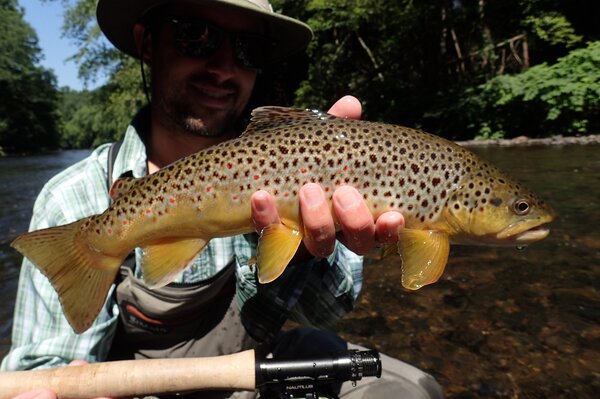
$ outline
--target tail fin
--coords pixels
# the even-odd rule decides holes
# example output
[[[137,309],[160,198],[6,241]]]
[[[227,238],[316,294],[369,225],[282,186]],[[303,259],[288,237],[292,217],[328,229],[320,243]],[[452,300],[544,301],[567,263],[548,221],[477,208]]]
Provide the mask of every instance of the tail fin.
[[[82,333],[90,327],[100,311],[105,301],[109,289],[115,278],[120,266],[122,259],[106,255],[91,248],[78,236],[81,226],[87,219],[82,220],[69,224],[36,231],[25,234],[14,240],[11,245],[34,263],[39,270],[48,278],[58,294],[66,317],[72,328],[78,333]]]

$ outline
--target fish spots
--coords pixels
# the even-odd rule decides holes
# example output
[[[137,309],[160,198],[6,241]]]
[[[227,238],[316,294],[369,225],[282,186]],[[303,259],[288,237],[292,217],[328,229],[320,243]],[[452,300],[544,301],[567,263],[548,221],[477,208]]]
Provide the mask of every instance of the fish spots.
[[[499,198],[495,197],[497,198],[492,198],[489,203],[496,207],[499,207],[502,203],[503,202],[501,198]]]

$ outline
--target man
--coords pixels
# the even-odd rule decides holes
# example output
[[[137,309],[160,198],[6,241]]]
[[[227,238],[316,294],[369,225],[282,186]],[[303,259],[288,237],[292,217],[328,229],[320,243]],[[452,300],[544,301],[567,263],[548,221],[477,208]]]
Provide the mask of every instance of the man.
[[[353,253],[365,253],[377,243],[393,241],[404,220],[398,212],[383,213],[375,222],[357,190],[348,186],[338,188],[333,195],[333,212],[342,230],[337,242],[332,213],[320,185],[307,183],[299,192],[301,213],[307,238],[284,274],[274,283],[258,286],[250,260],[255,254],[257,234],[211,240],[206,249],[173,285],[150,291],[144,284],[135,262],[124,268],[94,325],[80,336],[74,333],[63,316],[53,288],[28,260],[24,259],[19,285],[13,331],[13,347],[1,365],[4,370],[51,367],[115,359],[149,357],[215,356],[256,347],[275,356],[306,352],[307,347],[318,352],[342,348],[345,344],[331,334],[302,329],[280,334],[280,328],[287,318],[318,327],[327,327],[352,308],[361,286],[362,259]],[[142,60],[151,70],[151,104],[134,118],[118,151],[104,144],[87,158],[58,175],[47,184],[37,199],[31,224],[31,230],[63,224],[103,211],[109,204],[107,178],[111,181],[127,171],[138,177],[152,173],[182,157],[240,135],[240,120],[253,100],[259,68],[304,49],[313,34],[305,24],[273,12],[266,0],[207,0],[185,1],[145,0],[130,1],[99,0],[97,11],[99,25],[109,40],[119,49]],[[403,390],[415,397],[439,397],[439,388],[430,376],[387,357],[384,366],[400,372],[387,374],[371,391],[360,394],[376,397],[394,397]],[[251,206],[257,233],[270,224],[279,222],[274,199],[264,190],[253,195]],[[360,116],[360,104],[353,98],[341,99],[329,112],[355,118]],[[57,397],[50,390],[41,390],[19,394],[18,399]],[[198,397],[227,397],[232,393],[217,393]]]

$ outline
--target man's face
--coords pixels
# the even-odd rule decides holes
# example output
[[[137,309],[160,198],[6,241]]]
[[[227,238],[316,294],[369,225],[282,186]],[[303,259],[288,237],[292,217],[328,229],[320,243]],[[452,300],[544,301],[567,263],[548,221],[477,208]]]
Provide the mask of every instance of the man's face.
[[[174,127],[191,135],[206,136],[230,135],[232,127],[243,111],[252,93],[257,74],[256,70],[245,68],[236,64],[234,54],[234,45],[229,38],[222,40],[214,53],[205,57],[192,57],[181,54],[175,47],[174,42],[175,27],[169,22],[165,22],[159,30],[158,37],[154,38],[151,58],[153,111],[159,122],[168,127]],[[261,34],[264,30],[260,21],[231,10],[193,6],[188,6],[180,9],[174,8],[169,11],[169,16],[175,18],[184,18],[188,20],[201,19],[227,31]]]

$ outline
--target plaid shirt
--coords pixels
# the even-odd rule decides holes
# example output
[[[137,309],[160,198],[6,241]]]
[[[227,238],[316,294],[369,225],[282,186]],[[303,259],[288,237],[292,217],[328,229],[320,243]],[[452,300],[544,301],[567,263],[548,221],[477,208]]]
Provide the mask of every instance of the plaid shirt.
[[[352,308],[362,285],[362,259],[338,243],[333,254],[326,260],[314,260],[302,265],[290,265],[277,281],[258,291],[255,271],[247,262],[255,256],[258,236],[254,233],[238,236],[212,239],[195,261],[181,276],[179,282],[196,282],[209,278],[231,262],[235,261],[237,283],[236,298],[240,307],[251,297],[256,306],[249,306],[251,324],[245,326],[255,338],[266,339],[276,333],[287,318],[318,327],[326,327],[340,318]],[[64,317],[57,295],[49,282],[28,259],[24,259],[20,275],[13,325],[11,350],[2,362],[1,370],[13,370],[54,367],[64,365],[75,359],[82,359],[93,362],[106,360],[115,333],[119,312],[114,296],[115,286],[111,287],[106,303],[91,328],[82,334],[75,334]],[[41,191],[34,206],[30,231],[69,223],[104,211],[109,205],[107,182],[107,161],[109,144],[99,147],[87,158],[73,165],[50,180]],[[112,181],[128,170],[137,178],[147,174],[146,150],[136,127],[135,119],[126,132],[124,140],[114,164]]]

